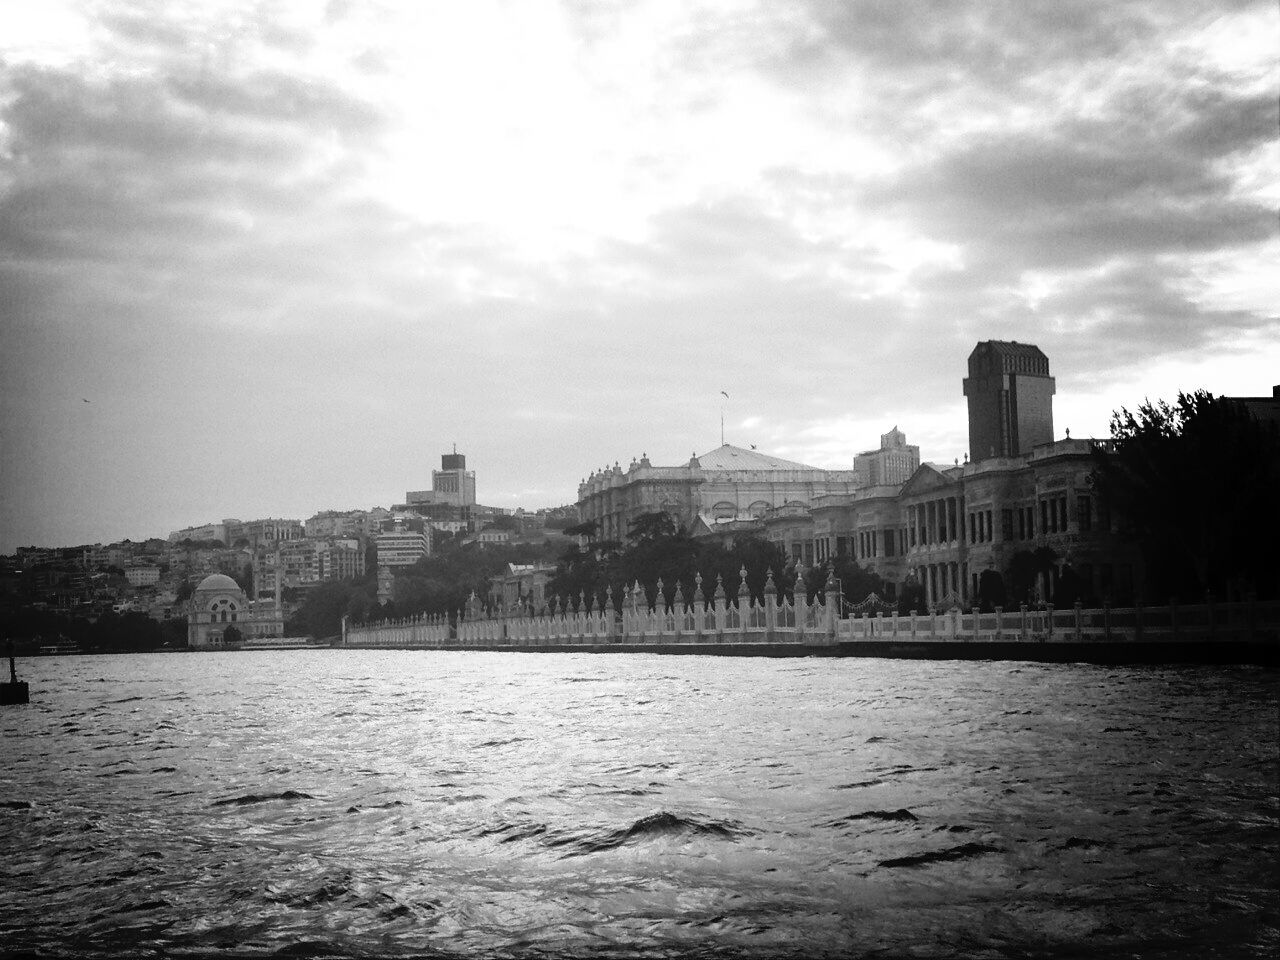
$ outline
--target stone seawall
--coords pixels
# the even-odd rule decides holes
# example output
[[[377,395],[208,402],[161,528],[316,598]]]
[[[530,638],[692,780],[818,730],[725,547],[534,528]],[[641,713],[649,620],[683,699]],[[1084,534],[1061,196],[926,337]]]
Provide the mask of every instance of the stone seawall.
[[[1060,663],[1074,662],[1107,665],[1134,664],[1255,664],[1274,668],[1280,665],[1280,644],[1274,636],[1255,640],[1212,640],[1077,642],[995,641],[862,641],[827,643],[549,643],[537,645],[480,644],[382,645],[372,649],[474,651],[522,654],[562,653],[637,654],[787,658],[820,657],[957,660],[991,660]]]

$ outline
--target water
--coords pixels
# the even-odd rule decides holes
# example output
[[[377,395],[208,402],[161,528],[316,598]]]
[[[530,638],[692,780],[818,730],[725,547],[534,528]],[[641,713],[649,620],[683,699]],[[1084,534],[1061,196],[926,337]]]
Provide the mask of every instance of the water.
[[[531,956],[1273,956],[1279,949],[1276,675],[1256,668],[1126,668],[998,663],[348,651],[46,658],[23,663],[33,703],[0,711],[0,952],[50,955]]]

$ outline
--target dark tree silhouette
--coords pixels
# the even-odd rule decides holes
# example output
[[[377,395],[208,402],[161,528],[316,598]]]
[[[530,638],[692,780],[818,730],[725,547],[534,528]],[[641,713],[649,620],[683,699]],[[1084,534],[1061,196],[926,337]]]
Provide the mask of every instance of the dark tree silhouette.
[[[1280,555],[1274,546],[1280,539],[1280,427],[1255,418],[1238,402],[1199,391],[1179,394],[1175,403],[1146,401],[1133,412],[1123,408],[1112,415],[1111,430],[1114,452],[1095,451],[1094,481],[1100,502],[1141,546],[1146,566],[1146,596],[1159,602],[1173,596],[1198,601],[1208,591],[1220,596],[1241,596],[1253,590],[1264,596],[1280,595]]]

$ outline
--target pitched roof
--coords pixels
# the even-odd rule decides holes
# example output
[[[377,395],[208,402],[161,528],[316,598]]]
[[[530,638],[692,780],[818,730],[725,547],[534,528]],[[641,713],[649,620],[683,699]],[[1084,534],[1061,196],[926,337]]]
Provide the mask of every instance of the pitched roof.
[[[754,450],[745,449],[729,444],[724,445],[696,458],[699,466],[705,470],[813,470],[817,468],[784,459]]]

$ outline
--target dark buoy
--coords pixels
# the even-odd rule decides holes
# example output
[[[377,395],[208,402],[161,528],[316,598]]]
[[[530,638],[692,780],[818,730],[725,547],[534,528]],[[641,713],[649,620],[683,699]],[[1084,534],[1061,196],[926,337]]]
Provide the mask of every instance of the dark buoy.
[[[9,665],[10,669],[10,681],[0,683],[0,705],[23,704],[29,703],[29,690],[27,682],[17,680],[12,641],[10,641]]]

